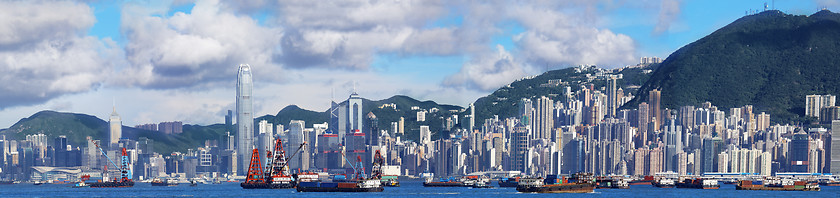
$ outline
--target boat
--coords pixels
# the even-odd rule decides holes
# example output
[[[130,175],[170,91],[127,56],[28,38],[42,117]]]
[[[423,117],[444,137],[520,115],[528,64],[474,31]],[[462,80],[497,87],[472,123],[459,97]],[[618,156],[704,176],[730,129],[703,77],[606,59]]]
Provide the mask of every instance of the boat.
[[[194,180],[190,180],[190,182],[189,186],[194,187],[198,185],[198,182]]]
[[[259,155],[259,151],[256,149],[253,150],[251,162],[246,180],[239,185],[244,189],[275,189],[294,188],[297,183],[293,176],[289,174],[287,167],[288,160],[292,158],[302,149],[306,142],[302,143],[292,156],[287,158],[283,146],[282,140],[278,138],[275,141],[275,146],[273,151],[267,151],[266,160],[267,158],[265,173],[261,166]]]
[[[431,180],[431,178],[424,181],[423,186],[426,187],[468,187],[471,185],[466,183],[461,179],[456,177],[450,177],[448,178],[441,178],[437,181],[435,181]]]
[[[79,181],[81,182],[75,184],[72,186],[70,187],[77,188],[88,188],[91,186],[89,185],[83,181]]]
[[[703,178],[695,178],[693,179],[689,178],[675,184],[676,188],[683,188],[704,189],[719,189],[720,185],[717,180],[713,179]]]
[[[674,188],[675,186],[675,182],[673,179],[667,178],[661,178],[658,180],[654,181],[651,183],[654,187],[663,188]]]
[[[132,187],[134,186],[134,182],[130,180],[115,180],[113,181],[103,181],[93,182],[89,184],[91,188],[103,188],[122,187]]]
[[[840,186],[840,181],[832,180],[821,180],[817,183],[821,186]]]
[[[381,180],[383,186],[390,187],[399,187],[400,185],[399,181],[397,180],[397,176],[391,175],[386,175],[388,176],[383,176]]]
[[[42,185],[48,183],[45,181],[34,181],[34,183],[32,184],[37,185]]]
[[[164,179],[155,178],[150,182],[152,186],[177,186],[178,184],[176,180],[172,179],[168,179],[162,180]]]
[[[382,164],[385,162],[378,150],[374,154],[371,173],[371,177],[365,177],[361,156],[357,156],[357,163],[355,166],[347,160],[353,170],[353,176],[351,181],[335,182],[336,181],[329,182],[319,181],[299,182],[296,188],[297,192],[380,192],[385,191],[381,181],[382,177]]]
[[[517,187],[517,192],[530,193],[593,193],[596,185],[592,173],[578,173],[573,176],[573,178],[568,180],[564,178],[561,179],[557,178],[553,179],[533,178],[521,178]]]
[[[736,190],[759,190],[782,191],[820,191],[820,186],[815,183],[811,183],[804,181],[796,181],[789,179],[782,179],[778,180],[755,181],[745,180],[739,181],[738,185],[736,185]]]
[[[517,187],[519,182],[520,176],[515,176],[517,177],[509,177],[498,180],[498,183],[500,187]]]
[[[11,180],[0,180],[0,185],[2,185],[15,184],[15,181]]]
[[[640,178],[629,182],[629,185],[652,185],[654,178],[653,176],[645,176],[642,178]]]
[[[627,181],[620,178],[601,177],[601,178],[596,179],[597,188],[600,189],[629,189],[629,184]]]

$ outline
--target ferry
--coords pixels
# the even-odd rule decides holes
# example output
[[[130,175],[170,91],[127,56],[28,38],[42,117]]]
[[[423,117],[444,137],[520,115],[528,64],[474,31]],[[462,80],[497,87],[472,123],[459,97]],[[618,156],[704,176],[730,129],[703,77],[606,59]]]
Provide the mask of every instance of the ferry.
[[[615,178],[604,177],[596,179],[597,188],[600,189],[629,189],[629,184],[627,181],[620,178]]]
[[[596,185],[594,177],[591,173],[578,173],[570,180],[554,178],[556,179],[530,178],[524,178],[520,179],[517,191],[525,193],[589,193],[594,192]]]
[[[503,178],[498,181],[499,186],[502,187],[517,187],[520,179],[521,177],[519,176],[515,176],[517,177],[513,177]]]

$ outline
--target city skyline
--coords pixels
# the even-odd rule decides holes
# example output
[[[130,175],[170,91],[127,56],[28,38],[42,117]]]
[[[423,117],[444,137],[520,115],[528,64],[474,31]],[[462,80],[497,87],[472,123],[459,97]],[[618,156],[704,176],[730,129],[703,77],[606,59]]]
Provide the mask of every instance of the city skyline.
[[[284,2],[280,4],[230,5],[213,1],[140,3],[135,1],[86,3],[72,2],[4,2],[2,7],[9,16],[0,22],[21,27],[6,30],[1,34],[17,36],[3,38],[0,68],[7,72],[2,74],[5,95],[0,97],[0,129],[9,127],[20,119],[46,109],[89,114],[106,119],[112,110],[103,105],[113,100],[125,126],[176,120],[192,124],[220,123],[227,110],[234,109],[235,65],[250,64],[254,69],[254,115],[274,114],[287,105],[293,104],[316,111],[327,110],[334,89],[337,98],[344,98],[357,81],[359,93],[371,99],[381,99],[400,94],[420,99],[465,106],[499,87],[522,77],[580,64],[596,64],[602,67],[613,68],[636,63],[640,57],[653,56],[664,58],[677,49],[754,10],[761,10],[765,1],[707,2],[662,0],[634,2],[575,2],[552,5],[507,2],[493,3],[446,2],[381,2],[374,4],[363,2],[349,2],[345,5],[301,5],[306,2]],[[838,10],[836,1],[775,1],[775,8],[791,14],[810,14],[823,7]],[[333,11],[334,15],[313,16],[308,12]],[[29,19],[20,12],[29,12],[43,18]],[[364,13],[380,11],[387,14],[369,16]],[[732,4],[722,9],[712,9],[723,3]],[[599,52],[592,56],[580,56],[587,52]],[[603,50],[604,46],[613,46],[616,50]],[[608,39],[603,44],[594,37]],[[578,40],[591,43],[569,44]],[[568,33],[556,29],[577,30]],[[285,10],[302,10],[298,12],[281,12]],[[26,75],[37,72],[42,76]]]

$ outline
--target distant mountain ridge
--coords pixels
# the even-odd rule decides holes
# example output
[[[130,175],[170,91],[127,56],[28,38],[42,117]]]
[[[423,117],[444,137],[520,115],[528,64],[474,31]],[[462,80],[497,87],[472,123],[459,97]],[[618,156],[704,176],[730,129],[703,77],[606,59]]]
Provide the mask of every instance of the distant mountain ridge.
[[[695,105],[708,101],[724,110],[745,105],[754,105],[754,112],[766,112],[771,114],[771,121],[784,123],[804,121],[805,96],[812,94],[840,94],[840,14],[825,10],[816,13],[810,16],[787,14],[774,10],[743,17],[709,35],[679,49],[664,60],[661,66],[641,88],[634,99],[624,108],[634,108],[642,101],[648,101],[648,91],[660,88],[662,106],[674,109],[684,105]]]

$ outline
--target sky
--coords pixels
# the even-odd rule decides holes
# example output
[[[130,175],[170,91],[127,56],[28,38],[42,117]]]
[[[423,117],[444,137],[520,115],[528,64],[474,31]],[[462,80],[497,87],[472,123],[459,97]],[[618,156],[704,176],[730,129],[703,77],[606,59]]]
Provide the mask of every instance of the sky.
[[[365,0],[331,1],[296,0],[208,1],[175,0],[109,1],[0,1],[0,128],[8,128],[21,119],[43,110],[90,114],[106,120],[114,108],[127,126],[172,121],[203,125],[223,122],[226,111],[234,108],[238,64],[250,64],[254,73],[254,106],[256,115],[274,114],[289,104],[316,111],[326,111],[331,100],[342,101],[355,89],[365,99],[380,100],[396,95],[405,95],[421,100],[464,106],[515,80],[547,71],[580,65],[596,65],[603,68],[615,68],[636,64],[642,56],[666,57],[676,50],[751,12],[764,10],[764,4],[789,14],[809,15],[822,9],[840,10],[840,0],[713,1],[705,0],[538,0],[529,1],[409,0]]]

